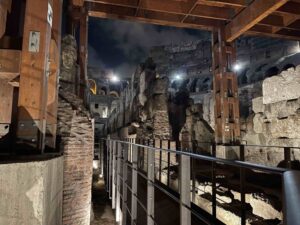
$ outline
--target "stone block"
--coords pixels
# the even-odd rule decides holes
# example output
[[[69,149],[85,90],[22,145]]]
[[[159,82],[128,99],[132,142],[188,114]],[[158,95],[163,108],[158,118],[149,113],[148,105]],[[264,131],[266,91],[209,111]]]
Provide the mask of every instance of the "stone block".
[[[263,113],[265,108],[264,107],[263,101],[263,97],[256,97],[258,98],[254,98],[252,101],[252,110],[256,113]]]
[[[253,119],[253,129],[255,133],[262,133],[266,130],[265,127],[264,118],[263,114],[255,114],[254,118]]]
[[[216,156],[217,158],[221,158],[225,159],[234,160],[239,159],[240,154],[239,153],[239,147],[237,146],[231,146],[217,145],[216,148]]]
[[[268,104],[276,102],[294,99],[296,99],[300,97],[300,66],[299,66],[295,69],[291,68],[286,71],[283,71],[280,75],[271,77],[264,80],[263,85],[263,104]]]
[[[296,139],[300,137],[300,118],[295,116],[290,116],[289,118],[283,119],[277,120],[279,119],[272,119],[270,124],[269,127],[269,131],[273,139],[274,138],[289,138]]]

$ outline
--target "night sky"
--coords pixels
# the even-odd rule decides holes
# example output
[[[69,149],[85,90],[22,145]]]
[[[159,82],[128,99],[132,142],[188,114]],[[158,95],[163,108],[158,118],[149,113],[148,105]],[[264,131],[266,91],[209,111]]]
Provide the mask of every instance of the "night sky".
[[[149,49],[154,46],[166,45],[171,44],[176,44],[188,41],[203,39],[208,39],[211,33],[204,31],[178,28],[154,25],[124,21],[93,18],[89,18],[89,66],[94,67],[100,67],[104,69],[112,70],[120,76],[127,77],[133,73],[138,64],[144,61],[148,55]]]

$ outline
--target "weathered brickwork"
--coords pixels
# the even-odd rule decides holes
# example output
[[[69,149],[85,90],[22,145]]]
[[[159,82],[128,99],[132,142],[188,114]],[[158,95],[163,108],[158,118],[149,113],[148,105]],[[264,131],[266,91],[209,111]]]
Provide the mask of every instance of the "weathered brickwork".
[[[94,145],[94,133],[93,124],[89,117],[89,115],[83,106],[82,101],[72,94],[67,92],[60,93],[60,98],[58,114],[59,124],[59,134],[61,138],[61,142],[60,146],[64,153],[64,171],[63,194],[63,225],[90,225],[91,194],[92,180],[92,168]]]

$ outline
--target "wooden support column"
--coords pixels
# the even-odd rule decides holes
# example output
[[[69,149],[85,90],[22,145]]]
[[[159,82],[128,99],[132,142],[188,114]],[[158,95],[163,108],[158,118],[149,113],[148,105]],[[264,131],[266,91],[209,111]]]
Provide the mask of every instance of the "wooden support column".
[[[233,67],[236,60],[236,51],[234,43],[229,43],[224,40],[225,33],[223,28],[216,31],[212,32],[212,41],[213,63],[213,84],[215,104],[215,134],[216,142],[224,144],[235,143],[239,142],[240,134],[239,106],[238,90],[238,86],[236,74],[233,71]]]
[[[88,40],[88,15],[86,11],[84,11],[81,16],[80,21],[80,32],[79,51],[79,61],[80,71],[79,88],[79,92],[78,94],[83,100],[85,96],[85,89],[87,85],[87,68]]]
[[[58,80],[60,65],[61,38],[62,9],[62,0],[53,0],[53,18],[52,35],[52,39],[50,45],[50,72],[48,80],[48,88],[47,111],[47,119],[46,142],[46,146],[53,148],[55,148],[56,141],[57,119],[58,94]]]
[[[20,87],[19,91],[18,116],[17,141],[28,146],[39,149],[42,153],[45,145],[46,123],[47,93],[48,89],[49,63],[49,54],[51,35],[51,29],[53,16],[52,12],[52,0],[27,0],[26,4],[22,56],[21,64]]]

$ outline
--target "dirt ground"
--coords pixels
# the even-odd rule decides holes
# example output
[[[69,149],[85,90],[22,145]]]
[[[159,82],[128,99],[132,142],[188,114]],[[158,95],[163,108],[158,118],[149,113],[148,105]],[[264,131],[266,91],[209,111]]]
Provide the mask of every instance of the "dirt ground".
[[[105,184],[103,179],[98,179],[94,175],[93,188],[92,195],[93,207],[94,215],[94,219],[91,223],[91,225],[116,225],[117,223],[115,222],[114,213],[111,207],[111,204],[107,196],[105,189]]]

